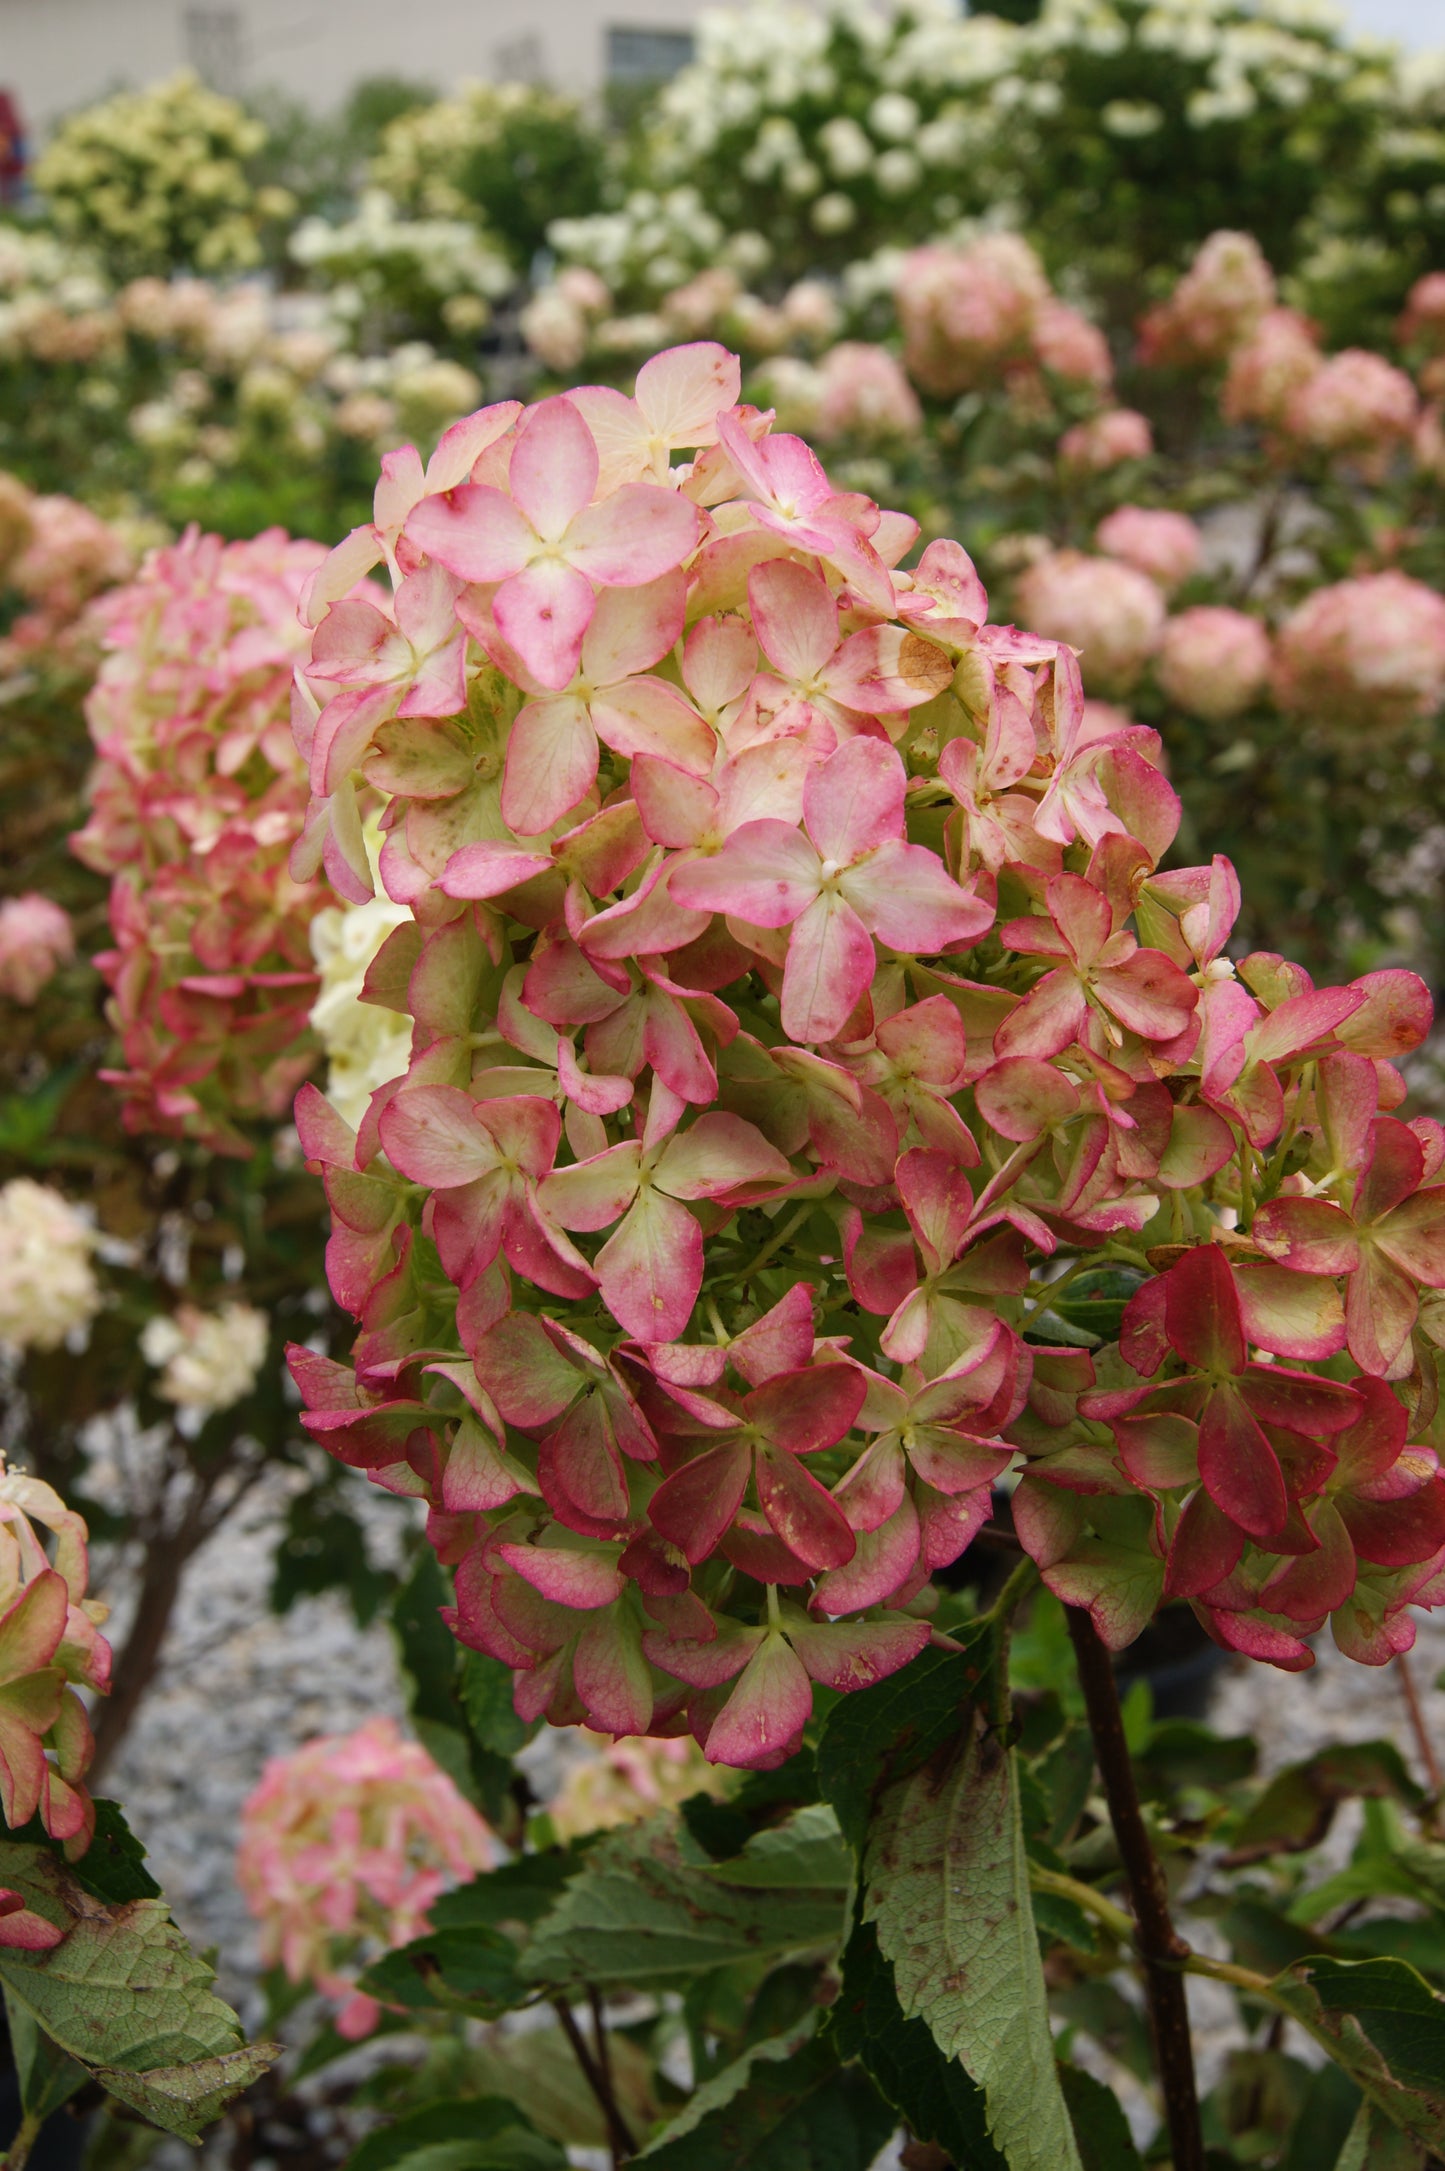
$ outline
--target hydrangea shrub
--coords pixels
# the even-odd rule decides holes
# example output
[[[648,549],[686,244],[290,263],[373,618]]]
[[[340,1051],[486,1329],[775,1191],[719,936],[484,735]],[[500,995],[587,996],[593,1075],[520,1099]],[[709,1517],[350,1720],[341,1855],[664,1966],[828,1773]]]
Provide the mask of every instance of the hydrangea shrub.
[[[515,1668],[517,1710],[618,1734],[695,1732],[711,1761],[769,1766],[797,1744],[817,1681],[848,1690],[888,1675],[928,1643],[929,1579],[964,1551],[1013,1472],[1017,1531],[1050,1585],[1122,1648],[1168,1596],[1187,1597],[1220,1643],[1295,1668],[1326,1618],[1352,1655],[1380,1664],[1413,1635],[1406,1607],[1445,1592],[1445,1491],[1426,1447],[1445,1256],[1445,1130],[1400,1117],[1400,1058],[1430,1026],[1424,986],[1397,970],[1322,989],[1282,957],[1228,953],[1240,892],[1229,863],[1163,869],[1181,814],[1151,731],[1087,712],[1070,646],[995,623],[966,554],[938,541],[906,572],[915,523],[834,487],[808,446],[737,402],[737,362],[706,343],[655,358],[629,398],[608,388],[482,411],[447,435],[427,471],[409,450],[385,462],[373,522],[336,549],[308,591],[315,636],[298,710],[314,800],[293,865],[363,899],[373,884],[357,807],[382,796],[381,883],[412,910],[370,968],[368,997],[414,1020],[410,1068],[376,1092],[356,1130],[308,1087],[297,1120],[332,1197],[331,1287],[361,1327],[350,1364],[293,1351],[310,1431],[377,1484],[427,1501],[431,1542],[455,1571],[457,1636]],[[1126,1304],[1108,1337],[1069,1328],[1065,1290],[1083,1278]],[[389,607],[348,593],[378,563],[393,579]]]

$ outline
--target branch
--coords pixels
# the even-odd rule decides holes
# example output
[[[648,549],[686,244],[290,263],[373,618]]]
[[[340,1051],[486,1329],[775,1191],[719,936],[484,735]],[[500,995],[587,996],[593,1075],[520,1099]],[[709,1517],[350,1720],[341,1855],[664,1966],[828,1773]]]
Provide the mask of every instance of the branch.
[[[1190,1957],[1189,1947],[1175,1930],[1170,1913],[1167,1884],[1143,1818],[1125,1735],[1111,1658],[1086,1612],[1071,1606],[1065,1609],[1101,1776],[1133,1906],[1135,1940],[1142,1962],[1155,2052],[1170,2139],[1173,2171],[1206,2171],[1183,1968]]]
[[[611,2085],[610,2074],[589,2047],[565,1998],[559,1997],[552,2002],[563,2032],[604,2117],[614,2169],[636,2154],[637,2144],[619,2108]],[[600,2017],[595,2004],[592,2009],[599,2028],[599,2049],[603,2041]]]

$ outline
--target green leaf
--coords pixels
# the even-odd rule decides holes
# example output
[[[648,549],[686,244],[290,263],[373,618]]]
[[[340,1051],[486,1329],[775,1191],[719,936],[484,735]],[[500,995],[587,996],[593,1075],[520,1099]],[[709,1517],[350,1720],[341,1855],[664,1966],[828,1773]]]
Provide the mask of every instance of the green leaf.
[[[429,1918],[437,1930],[463,1929],[476,1925],[499,1926],[512,1922],[531,1924],[540,1919],[557,1900],[569,1879],[577,1873],[586,1856],[568,1849],[553,1849],[521,1856],[439,1897],[429,1909]]]
[[[1317,1957],[1275,1980],[1270,1988],[1388,2119],[1438,2154],[1445,2149],[1445,1998],[1436,1995],[1412,1967],[1391,1958],[1350,1963]]]
[[[843,1955],[841,1991],[828,2017],[829,2032],[842,2058],[858,2058],[916,2138],[938,2145],[959,2171],[1004,2171],[1004,2160],[988,2136],[983,2093],[958,2060],[945,2058],[924,2020],[905,2017],[899,2005],[891,1970],[879,1950],[875,1925],[868,1923],[857,1926]]]
[[[833,1806],[844,1836],[859,1850],[863,1845],[874,1794],[888,1779],[898,1780],[931,1757],[942,1744],[959,1733],[965,1709],[981,1687],[997,1648],[991,1625],[981,1620],[953,1631],[967,1647],[960,1653],[927,1648],[911,1663],[878,1684],[841,1698],[824,1723],[816,1754],[819,1791]]]
[[[894,2115],[858,2067],[840,2067],[830,2043],[815,2036],[799,2045],[795,2034],[757,2045],[698,2089],[686,2108],[637,2158],[661,2171],[865,2171],[894,2131]]]
[[[109,1800],[95,1800],[96,1830],[86,1854],[71,1869],[81,1887],[101,1898],[118,1904],[137,1899],[161,1897],[161,1888],[145,1867],[146,1850],[130,1830],[119,1805]]]
[[[541,1722],[528,1722],[518,1717],[513,1705],[513,1669],[481,1652],[467,1651],[462,1656],[458,1692],[460,1703],[475,1739],[483,1749],[509,1760],[535,1735]]]
[[[412,2171],[564,2171],[568,2160],[561,2146],[538,2133],[517,2105],[502,2097],[481,2097],[472,2099],[458,2098],[429,2104],[368,2135],[348,2160],[346,2171],[395,2171],[404,2164]]]
[[[691,1835],[713,1860],[727,1860],[739,1854],[756,1828],[775,1819],[782,1808],[806,1806],[819,1798],[813,1749],[806,1746],[771,1771],[749,1773],[734,1793],[722,1799],[704,1793],[691,1796],[681,1805],[681,1813]]]
[[[1058,2069],[1060,2084],[1076,2137],[1084,2171],[1143,2171],[1123,2109],[1113,2091],[1078,2066],[1062,2062]]]
[[[25,2006],[6,1995],[6,2017],[24,2114],[42,2123],[72,2095],[88,2078],[85,2068],[62,2050],[43,2032]]]
[[[1013,2171],[1082,2171],[1057,2077],[1023,1841],[1016,1760],[975,1715],[962,1743],[952,1742],[910,1776],[889,1786],[879,1801],[865,1855],[865,1919],[876,1921],[880,1948],[891,1963],[902,2012],[926,2020],[946,2057],[958,2057],[986,2094],[989,2132]]]
[[[1377,2107],[1366,2101],[1362,2101],[1339,2155],[1335,2160],[1334,2171],[1421,2171],[1422,2158],[1419,2149],[1409,2137],[1383,2119]]]
[[[59,1857],[40,1847],[0,1844],[0,1883],[21,1892],[28,1906],[68,1932],[61,1944],[38,1956],[0,1948],[0,1974],[8,2004],[20,2004],[57,2047],[73,2056],[117,2095],[170,2132],[195,2140],[201,2124],[275,2060],[272,2046],[245,2047],[237,2017],[208,1989],[214,1972],[191,1951],[160,1899],[145,1897],[113,1905],[86,1891]]]
[[[529,2001],[530,1991],[517,1972],[518,1952],[513,1942],[494,1929],[478,1924],[459,1929],[435,1929],[409,1944],[387,1953],[364,1971],[360,1987],[381,2002],[412,2010],[439,2009],[466,2012],[482,2018],[494,2018]]]
[[[553,1990],[577,1984],[663,1984],[738,1961],[764,1962],[789,1954],[834,1948],[844,1936],[845,1893],[839,1888],[753,1890],[729,1883],[726,1864],[703,1869],[683,1858],[677,1824],[672,1818],[657,1818],[602,1834],[548,1915],[538,1923],[521,1969],[525,1978]]]
[[[109,2093],[164,2131],[197,2142],[204,2127],[219,2117],[229,2102],[266,2072],[278,2053],[271,2045],[245,2046],[208,2058],[138,2071],[97,2066],[92,2075]]]
[[[1338,1802],[1351,1797],[1392,1798],[1418,1807],[1424,1797],[1393,1744],[1383,1741],[1334,1746],[1278,1773],[1241,1822],[1225,1863],[1236,1866],[1279,1853],[1302,1851],[1318,1844],[1328,1833]]]
[[[846,1892],[853,1879],[853,1853],[843,1842],[834,1810],[824,1802],[803,1807],[783,1825],[766,1827],[751,1835],[738,1855],[718,1864],[710,1860],[699,1864],[705,1874],[729,1885],[759,1889],[774,1888]]]

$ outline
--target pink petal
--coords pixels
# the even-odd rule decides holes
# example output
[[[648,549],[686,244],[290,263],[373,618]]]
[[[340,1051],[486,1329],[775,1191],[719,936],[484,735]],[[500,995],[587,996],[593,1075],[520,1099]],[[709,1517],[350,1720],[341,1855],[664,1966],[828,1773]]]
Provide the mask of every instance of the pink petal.
[[[756,1458],[756,1482],[759,1501],[770,1526],[792,1553],[814,1570],[838,1569],[852,1559],[858,1542],[844,1514],[832,1497],[787,1450],[759,1446]]]
[[[583,645],[584,677],[595,687],[609,687],[640,672],[650,671],[683,634],[687,580],[679,570],[640,587],[603,588],[597,597],[596,612]]]
[[[583,641],[595,608],[593,587],[580,571],[555,559],[538,560],[502,583],[494,598],[493,609],[498,629],[539,685],[552,691],[566,687],[578,671]]]
[[[673,762],[642,753],[634,758],[629,782],[645,831],[652,840],[674,850],[684,849],[704,838],[716,820],[719,802],[717,790],[709,783]]]
[[[1343,1301],[1333,1280],[1319,1275],[1304,1274],[1262,1262],[1245,1262],[1235,1269],[1235,1279],[1246,1335],[1252,1345],[1298,1362],[1322,1361],[1345,1347],[1346,1332]]]
[[[1333,1275],[1352,1271],[1358,1261],[1359,1250],[1351,1220],[1337,1207],[1325,1199],[1288,1197],[1271,1200],[1258,1210],[1251,1233],[1261,1249],[1287,1267],[1301,1273]]]
[[[625,1219],[603,1247],[595,1262],[604,1301],[624,1330],[642,1340],[673,1340],[684,1333],[701,1285],[703,1270],[703,1241],[700,1226],[684,1206],[651,1189],[640,1194]]]
[[[513,444],[508,477],[510,494],[539,537],[550,543],[560,539],[578,513],[590,503],[599,472],[598,454],[590,432],[576,408],[562,396],[541,401],[528,412]]]
[[[818,896],[796,920],[789,943],[783,982],[781,1013],[784,1032],[795,1042],[827,1041],[838,1035],[873,978],[877,964],[872,939],[854,908],[839,891],[829,890]]]
[[[1026,1055],[1046,1059],[1058,1055],[1083,1033],[1089,1009],[1075,972],[1067,967],[1049,972],[997,1026],[993,1045],[1000,1056]]]
[[[701,910],[729,912],[759,927],[783,927],[797,918],[818,895],[819,857],[803,835],[785,822],[767,819],[746,823],[734,831],[717,854],[679,867],[672,876],[669,893],[677,904]]]
[[[640,755],[658,758],[704,777],[712,766],[716,745],[712,731],[684,699],[661,679],[640,676],[622,684],[604,686],[592,697],[591,718],[598,735],[611,750],[630,760]]]
[[[904,833],[904,803],[906,776],[900,758],[891,747],[876,739],[860,737],[847,741],[824,762],[807,772],[803,803],[805,824],[821,858],[846,867],[885,842],[901,839]]]
[[[695,1200],[723,1196],[744,1182],[784,1182],[793,1174],[789,1163],[763,1137],[753,1125],[730,1113],[711,1111],[669,1140],[653,1172],[653,1183],[674,1198]]]
[[[743,1500],[752,1465],[751,1449],[735,1436],[699,1454],[665,1479],[650,1502],[649,1513],[653,1526],[694,1564],[708,1557],[731,1524]]]
[[[381,1117],[382,1144],[395,1169],[410,1180],[438,1188],[459,1187],[496,1171],[500,1165],[496,1141],[480,1120],[477,1102],[459,1088],[443,1085],[405,1088],[392,1099]]]
[[[923,847],[889,840],[845,872],[841,890],[864,921],[880,939],[904,953],[935,952],[955,944],[976,942],[993,927],[993,905],[962,890],[948,875],[935,855]],[[877,745],[875,741],[857,740],[851,746]]]
[[[596,1231],[611,1226],[630,1206],[637,1193],[642,1153],[637,1141],[629,1139],[586,1160],[553,1172],[542,1184],[540,1198],[544,1211],[565,1228],[583,1231]]]
[[[599,586],[635,587],[655,581],[682,564],[696,546],[699,530],[698,508],[674,491],[645,484],[625,484],[600,503],[580,512],[568,528],[563,544],[569,562]]]
[[[506,580],[524,569],[536,550],[536,536],[523,514],[505,493],[488,485],[464,484],[449,492],[423,498],[407,517],[405,536],[420,550],[465,581],[489,583]]]
[[[1080,1105],[1078,1093],[1065,1075],[1049,1063],[1028,1055],[1004,1057],[978,1080],[975,1090],[979,1113],[992,1128],[1011,1141],[1025,1142],[1077,1115]]]
[[[717,416],[736,405],[740,387],[740,364],[737,357],[715,342],[695,342],[668,350],[645,362],[636,379],[635,398],[653,434],[672,449],[700,448],[717,442]]]
[[[528,702],[516,717],[508,740],[501,803],[503,818],[512,829],[523,835],[536,836],[547,830],[586,796],[596,778],[598,762],[597,738],[587,708],[581,699],[571,694]]]
[[[848,1364],[824,1364],[774,1376],[747,1395],[744,1406],[750,1423],[765,1437],[795,1455],[807,1454],[831,1447],[852,1427],[862,1407],[867,1383],[860,1369]]]
[[[651,1676],[635,1624],[618,1609],[610,1609],[585,1625],[573,1655],[573,1681],[591,1724],[600,1731],[620,1736],[645,1734],[651,1726],[654,1702]]]
[[[776,557],[754,568],[748,579],[748,598],[756,637],[766,657],[786,682],[805,682],[817,676],[837,648],[837,604],[820,574],[791,560]]]
[[[1415,1285],[1398,1267],[1372,1249],[1365,1249],[1348,1285],[1345,1303],[1349,1351],[1363,1371],[1382,1378],[1397,1377],[1401,1358],[1407,1358],[1411,1334],[1418,1315],[1418,1298]]]
[[[1209,1496],[1228,1518],[1255,1539],[1266,1541],[1282,1532],[1288,1515],[1288,1501],[1279,1462],[1268,1439],[1232,1385],[1215,1387],[1207,1398],[1200,1426],[1199,1473]]]
[[[1229,1264],[1218,1244],[1196,1244],[1164,1276],[1165,1320],[1168,1341],[1185,1363],[1210,1373],[1239,1373],[1248,1359],[1239,1301]]]
[[[812,1711],[812,1692],[804,1666],[778,1633],[769,1635],[747,1666],[732,1693],[708,1730],[704,1751],[709,1761],[741,1768],[766,1767],[779,1760],[799,1737]]]
[[[858,631],[844,640],[824,672],[823,683],[828,694],[848,708],[870,715],[896,714],[925,703],[946,690],[953,680],[954,665],[942,648],[903,627],[888,625]]]
[[[550,854],[533,852],[512,840],[486,840],[462,846],[450,856],[438,886],[449,896],[460,899],[484,900],[503,895],[536,875],[550,871],[553,865]]]

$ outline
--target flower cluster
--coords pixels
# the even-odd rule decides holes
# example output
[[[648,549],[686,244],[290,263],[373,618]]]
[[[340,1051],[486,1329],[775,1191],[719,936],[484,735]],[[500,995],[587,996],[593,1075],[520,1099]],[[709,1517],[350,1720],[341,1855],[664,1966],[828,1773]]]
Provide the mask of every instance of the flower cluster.
[[[72,1335],[84,1332],[104,1301],[91,1263],[97,1239],[93,1227],[59,1192],[28,1177],[15,1177],[0,1188],[0,1348],[12,1351],[56,1349]]]
[[[57,970],[74,956],[74,934],[65,909],[37,891],[0,901],[0,997],[27,1006],[33,1005]]]
[[[88,1597],[87,1526],[46,1483],[0,1465],[0,1812],[13,1831],[38,1814],[46,1830],[75,1854],[83,1853],[94,1828],[94,1808],[83,1782],[94,1750],[92,1732],[77,1686],[104,1694],[110,1684],[111,1648],[98,1632],[108,1609]],[[0,1945],[17,1944],[40,1950],[59,1942],[61,1932],[35,1915],[8,1905],[16,1895],[0,1892]]]
[[[358,901],[373,888],[356,793],[383,794],[381,882],[410,912],[371,967],[369,995],[415,1021],[410,1069],[378,1089],[356,1129],[307,1087],[296,1120],[332,1199],[331,1287],[361,1325],[351,1364],[293,1350],[309,1431],[380,1486],[426,1499],[432,1543],[455,1571],[457,1635],[515,1667],[518,1711],[617,1734],[695,1732],[712,1762],[767,1766],[797,1742],[817,1680],[847,1690],[899,1667],[928,1641],[928,1585],[989,1516],[990,1486],[1024,1456],[1018,1528],[1051,1582],[1124,1643],[1168,1590],[1190,1597],[1220,1640],[1294,1665],[1326,1612],[1357,1656],[1387,1657],[1445,1559],[1432,1456],[1407,1442],[1429,1399],[1411,1337],[1437,1330],[1432,1290],[1445,1285],[1445,1131],[1392,1116],[1404,1088],[1391,1062],[1427,1032],[1429,998],[1404,971],[1321,990],[1277,956],[1228,957],[1240,890],[1228,863],[1160,872],[1181,817],[1151,732],[1086,707],[1071,646],[990,623],[982,582],[958,545],[935,541],[905,574],[914,521],[834,488],[809,448],[737,402],[737,362],[706,343],[656,357],[628,397],[603,388],[483,410],[447,435],[432,461],[389,459],[370,523],[337,548],[313,585],[299,727],[314,791],[297,877],[321,864]],[[1064,1278],[1111,1262],[1136,1291],[1118,1344],[1054,1346]],[[395,587],[389,608],[348,593],[383,560]]]
[[[243,1400],[253,1389],[266,1355],[269,1334],[266,1315],[251,1305],[231,1300],[211,1314],[185,1304],[172,1314],[156,1313],[147,1321],[139,1340],[143,1357],[161,1372],[155,1391],[196,1423]]]
[[[289,238],[288,249],[293,261],[324,280],[339,310],[384,325],[397,319],[421,326],[436,316],[450,333],[474,337],[490,322],[490,304],[509,292],[515,280],[506,259],[468,219],[406,218],[384,190],[364,190],[352,217],[335,223],[316,215],[300,223]]]
[[[376,1717],[349,1735],[321,1737],[267,1763],[262,1779],[243,1807],[236,1877],[249,1908],[260,1924],[263,1959],[340,2004],[335,2026],[344,2038],[369,2035],[381,2015],[378,2003],[355,1986],[367,1962],[426,1933],[430,1908],[446,1887],[493,1865],[495,1848],[486,1825],[420,1745],[403,1739],[393,1721]]]
[[[677,1808],[690,1797],[700,1793],[717,1795],[727,1783],[725,1772],[708,1765],[693,1742],[680,1738],[625,1737],[615,1740],[597,1739],[595,1754],[571,1766],[559,1792],[547,1805],[548,1819],[557,1838],[564,1842],[645,1818],[660,1810]]]
[[[1350,730],[1389,731],[1434,714],[1445,701],[1445,598],[1419,581],[1393,570],[1319,587],[1281,625],[1275,648],[1273,692],[1283,710]]]
[[[61,126],[36,163],[33,177],[54,227],[65,239],[96,246],[113,262],[139,270],[169,270],[180,265],[224,273],[259,263],[263,221],[286,216],[293,207],[285,191],[256,191],[246,169],[265,142],[265,128],[234,102],[204,87],[194,75],[184,71],[144,91],[123,93],[80,111]]]
[[[85,506],[63,495],[35,495],[13,476],[0,472],[0,589],[11,589],[24,602],[0,642],[0,670],[93,664],[90,629],[80,623],[87,603],[102,590],[127,577],[134,568],[134,558],[124,535]]]
[[[99,760],[89,785],[90,817],[72,845],[85,864],[110,877],[113,948],[95,960],[112,990],[111,1017],[121,1037],[125,1068],[109,1075],[122,1094],[130,1128],[196,1136],[226,1151],[245,1151],[234,1115],[281,1117],[317,1053],[305,1026],[315,983],[308,930],[325,892],[290,875],[286,862],[305,807],[305,778],[289,729],[290,672],[304,637],[297,620],[298,598],[324,553],[272,529],[249,543],[230,543],[194,533],[150,556],[136,581],[97,604],[107,653],[86,709]]]

